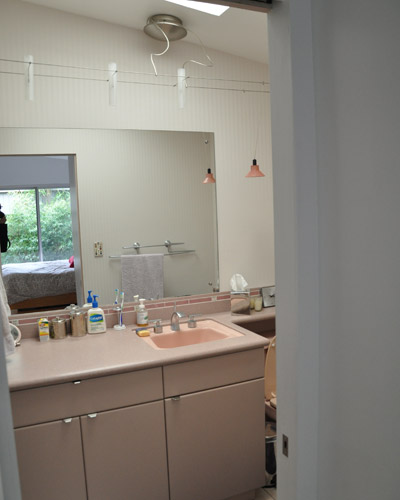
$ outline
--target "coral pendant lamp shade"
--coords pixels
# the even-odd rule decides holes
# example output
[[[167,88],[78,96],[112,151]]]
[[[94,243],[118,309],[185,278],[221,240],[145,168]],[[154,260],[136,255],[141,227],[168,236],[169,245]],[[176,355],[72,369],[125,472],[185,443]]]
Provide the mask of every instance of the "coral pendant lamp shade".
[[[266,175],[262,173],[259,168],[259,165],[257,165],[257,160],[255,159],[253,159],[253,163],[249,172],[245,177],[249,178],[252,177],[263,177]]]
[[[212,173],[210,167],[207,171],[206,177],[205,178],[203,182],[205,184],[210,183],[214,183],[216,182],[214,177]]]

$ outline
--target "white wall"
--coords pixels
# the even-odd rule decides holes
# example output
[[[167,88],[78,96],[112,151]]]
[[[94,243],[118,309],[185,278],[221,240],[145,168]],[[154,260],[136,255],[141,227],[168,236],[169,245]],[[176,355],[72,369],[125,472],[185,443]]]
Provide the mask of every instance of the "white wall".
[[[338,1],[318,0],[299,2],[293,0],[280,3],[270,16],[271,36],[271,51],[273,150],[277,223],[285,221],[285,230],[277,227],[278,383],[280,431],[289,433],[289,459],[279,455],[279,500],[385,499],[399,499],[398,477],[400,457],[400,401],[398,387],[400,376],[399,294],[400,290],[400,234],[398,230],[400,171],[399,117],[400,113],[399,83],[400,5],[394,0],[377,4],[371,0]],[[304,186],[301,176],[308,171],[304,161],[307,154],[316,160],[317,169],[309,178],[309,188]],[[302,217],[316,201],[318,221],[310,230],[310,220]],[[288,125],[289,137],[288,145],[274,139],[282,124]],[[314,296],[318,291],[319,311],[312,307],[305,308],[304,296]],[[317,255],[306,276],[300,264],[316,251]],[[285,207],[280,196],[292,190],[293,206]],[[274,82],[279,83],[278,75],[289,79],[274,94]],[[306,314],[310,316],[312,329],[303,321],[296,321]],[[276,103],[283,103],[282,114],[273,115]],[[312,433],[307,418],[307,407],[315,428]],[[309,230],[309,245],[303,243],[302,235]],[[302,103],[309,105],[315,112],[307,114]]]
[[[321,273],[320,394],[320,494],[329,500],[339,496],[344,499],[372,499],[377,497],[394,500],[399,498],[398,478],[400,454],[400,402],[398,384],[400,377],[400,336],[399,332],[400,252],[399,214],[400,208],[400,144],[399,127],[400,105],[399,88],[400,4],[393,0],[384,2],[376,10],[376,2],[356,0],[342,2],[314,2],[314,47],[319,156]]]
[[[118,104],[116,108],[108,106],[108,88],[106,83],[37,77],[35,81],[35,101],[24,101],[24,82],[21,76],[0,74],[1,91],[0,96],[0,126],[29,127],[100,128],[206,131],[215,133],[220,276],[222,290],[228,289],[230,276],[236,272],[243,274],[252,287],[274,283],[273,219],[272,214],[272,176],[270,147],[269,94],[189,89],[185,109],[178,110],[176,89],[144,85],[118,84]],[[151,72],[150,53],[160,48],[160,44],[141,32],[17,1],[1,0],[0,43],[3,57],[21,59],[26,54],[33,54],[36,61],[106,68],[109,62],[116,61],[120,69]],[[215,63],[215,69],[206,69],[192,65],[188,66],[189,74],[222,78],[268,81],[267,66],[215,51],[209,51]],[[174,73],[188,59],[204,57],[200,47],[182,41],[175,43],[166,55],[157,59],[159,73]],[[253,158],[258,124],[259,128],[257,159],[266,176],[262,179],[244,179]],[[21,71],[22,67],[8,63],[2,63],[1,69]],[[45,73],[49,69],[42,67],[36,72]],[[154,83],[154,77],[148,77],[150,81]],[[98,77],[97,73],[88,76]]]

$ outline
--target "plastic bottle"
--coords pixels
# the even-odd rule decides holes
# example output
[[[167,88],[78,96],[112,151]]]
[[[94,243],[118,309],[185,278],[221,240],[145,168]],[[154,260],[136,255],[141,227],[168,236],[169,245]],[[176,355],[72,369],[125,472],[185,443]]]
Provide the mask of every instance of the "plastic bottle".
[[[140,304],[138,307],[137,316],[137,324],[139,327],[143,327],[148,326],[148,312],[144,304],[145,299],[141,299],[139,300]]]
[[[90,309],[88,311],[87,321],[88,333],[102,333],[106,332],[107,327],[106,326],[105,315],[103,310],[100,307],[99,309],[97,300],[98,296],[94,294],[93,299],[93,307]]]
[[[91,296],[92,290],[88,290],[88,295],[86,303],[82,306],[83,308],[88,309],[92,308],[93,306],[93,297]]]

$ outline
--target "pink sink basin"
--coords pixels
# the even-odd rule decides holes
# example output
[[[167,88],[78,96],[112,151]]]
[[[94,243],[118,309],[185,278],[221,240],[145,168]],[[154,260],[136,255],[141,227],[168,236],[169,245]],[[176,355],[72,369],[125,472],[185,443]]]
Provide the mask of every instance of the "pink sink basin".
[[[197,322],[197,328],[188,328],[187,323],[182,323],[180,331],[174,332],[168,327],[164,328],[164,333],[160,334],[152,334],[148,337],[143,337],[143,340],[155,349],[168,349],[192,345],[242,336],[241,333],[217,322],[213,320],[203,320]]]

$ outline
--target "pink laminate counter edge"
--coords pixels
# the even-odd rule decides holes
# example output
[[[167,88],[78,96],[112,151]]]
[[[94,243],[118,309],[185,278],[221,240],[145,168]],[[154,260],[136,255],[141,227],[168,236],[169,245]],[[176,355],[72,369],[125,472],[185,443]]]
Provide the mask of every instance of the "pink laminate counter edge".
[[[269,340],[234,324],[234,322],[243,323],[275,318],[275,308],[266,308],[259,312],[252,312],[251,316],[241,315],[231,315],[230,311],[206,314],[198,320],[212,318],[242,333],[242,336],[216,341],[171,349],[155,350],[134,333],[135,325],[129,325],[126,330],[120,331],[109,329],[103,334],[93,334],[78,338],[68,337],[62,340],[51,340],[42,343],[36,338],[24,338],[14,354],[6,358],[9,387],[11,391],[37,387],[140,370],[204,358],[219,356],[230,353],[259,348],[268,345]],[[193,307],[187,306],[193,314]]]

